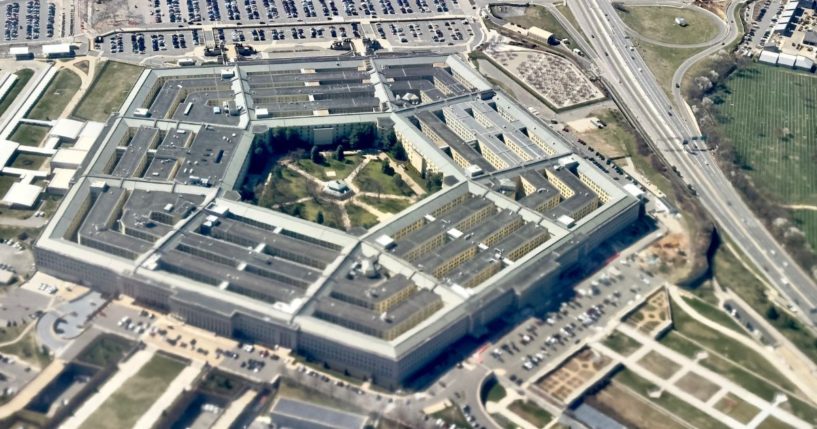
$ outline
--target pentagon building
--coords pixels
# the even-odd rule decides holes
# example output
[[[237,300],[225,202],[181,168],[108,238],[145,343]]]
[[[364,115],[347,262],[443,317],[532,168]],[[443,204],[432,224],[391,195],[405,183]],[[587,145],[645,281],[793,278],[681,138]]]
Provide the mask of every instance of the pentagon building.
[[[573,155],[559,136],[508,97],[494,91],[478,73],[456,57],[415,55],[241,64],[236,66],[146,70],[118,114],[111,117],[94,147],[93,155],[35,246],[38,269],[112,295],[121,293],[221,335],[290,348],[300,355],[389,387],[402,385],[460,338],[484,334],[486,325],[506,312],[547,302],[566,285],[559,277],[597,245],[638,219],[641,204],[594,167]],[[246,175],[255,134],[274,127],[290,127],[317,144],[328,144],[343,127],[362,122],[375,123],[382,129],[393,129],[415,169],[444,174],[443,189],[357,236],[239,201],[237,190]]]

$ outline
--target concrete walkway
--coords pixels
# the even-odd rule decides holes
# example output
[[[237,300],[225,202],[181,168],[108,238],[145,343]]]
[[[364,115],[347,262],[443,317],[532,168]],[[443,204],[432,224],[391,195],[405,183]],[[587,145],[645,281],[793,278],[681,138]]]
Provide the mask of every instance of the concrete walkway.
[[[120,363],[118,371],[103,385],[99,388],[98,392],[86,400],[61,427],[61,429],[79,429],[86,420],[115,392],[128,380],[140,370],[143,366],[149,362],[157,349],[149,347],[136,353],[128,360]]]
[[[253,390],[248,390],[240,397],[231,403],[221,416],[217,420],[211,429],[229,429],[232,424],[240,415],[249,404],[250,404],[257,394],[257,392]]]
[[[525,401],[526,398],[518,394],[516,390],[512,388],[506,388],[506,396],[498,402],[488,402],[486,405],[486,411],[490,414],[498,413],[501,414],[518,426],[523,429],[537,429],[537,427],[511,411],[508,407],[517,400]]]
[[[134,426],[134,428],[149,428],[153,427],[161,417],[163,412],[172,405],[175,399],[185,390],[191,388],[192,384],[197,378],[203,366],[203,362],[195,360],[192,364],[185,367],[171,383],[163,393],[141,417]]]

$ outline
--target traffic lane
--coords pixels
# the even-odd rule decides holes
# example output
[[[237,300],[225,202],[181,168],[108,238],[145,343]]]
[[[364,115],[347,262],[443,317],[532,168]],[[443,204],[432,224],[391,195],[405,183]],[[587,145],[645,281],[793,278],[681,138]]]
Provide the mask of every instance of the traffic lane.
[[[594,334],[594,328],[606,325],[611,320],[619,316],[620,309],[640,298],[640,295],[653,286],[661,283],[661,279],[650,276],[630,262],[625,265],[615,263],[614,268],[620,272],[620,277],[608,275],[607,280],[602,280],[613,264],[578,285],[576,298],[563,304],[559,311],[550,313],[541,318],[529,318],[486,350],[484,360],[487,367],[504,372],[506,377],[516,384],[521,385],[536,372],[535,369],[545,362],[563,358],[563,354],[590,335]],[[598,305],[601,310],[590,310]],[[595,317],[587,315],[594,312]]]
[[[741,304],[731,299],[726,299],[723,304],[723,309],[741,325],[764,344],[776,345],[776,342],[773,336],[763,328],[763,324],[753,317],[751,312],[746,310]]]

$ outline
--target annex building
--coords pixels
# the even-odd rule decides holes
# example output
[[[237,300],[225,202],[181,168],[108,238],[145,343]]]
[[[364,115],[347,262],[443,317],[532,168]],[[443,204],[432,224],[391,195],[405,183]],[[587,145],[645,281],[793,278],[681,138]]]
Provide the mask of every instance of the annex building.
[[[492,89],[485,80],[458,57],[430,55],[351,57],[144,71],[121,110],[106,122],[81,173],[37,243],[35,253],[38,269],[112,295],[125,294],[220,335],[287,347],[304,356],[388,387],[403,384],[460,338],[482,335],[487,324],[506,312],[547,302],[563,286],[559,276],[603,241],[638,219],[641,203],[589,163],[572,154],[560,136],[505,95]],[[242,202],[236,189],[246,176],[255,134],[277,127],[290,127],[318,144],[329,143],[344,127],[363,122],[392,128],[418,171],[443,173],[444,189],[358,236]]]

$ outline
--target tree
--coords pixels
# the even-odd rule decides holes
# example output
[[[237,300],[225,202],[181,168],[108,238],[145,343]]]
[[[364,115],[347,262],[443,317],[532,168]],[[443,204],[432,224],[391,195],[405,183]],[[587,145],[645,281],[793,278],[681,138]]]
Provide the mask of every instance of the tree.
[[[776,306],[770,305],[772,306],[769,306],[766,312],[766,317],[771,320],[775,321],[776,320],[781,316],[775,307]]]
[[[319,150],[317,146],[313,146],[310,153],[310,158],[314,163],[319,164],[322,162],[322,157]]]
[[[342,145],[338,145],[336,149],[335,156],[336,160],[340,162],[343,162],[345,158],[344,157],[344,152],[343,147]]]
[[[383,162],[381,170],[383,174],[389,175],[390,176],[394,175],[395,172],[393,168],[388,160],[387,160]]]
[[[317,212],[316,221],[319,224],[323,224],[325,220],[324,217],[324,215],[322,211]]]

